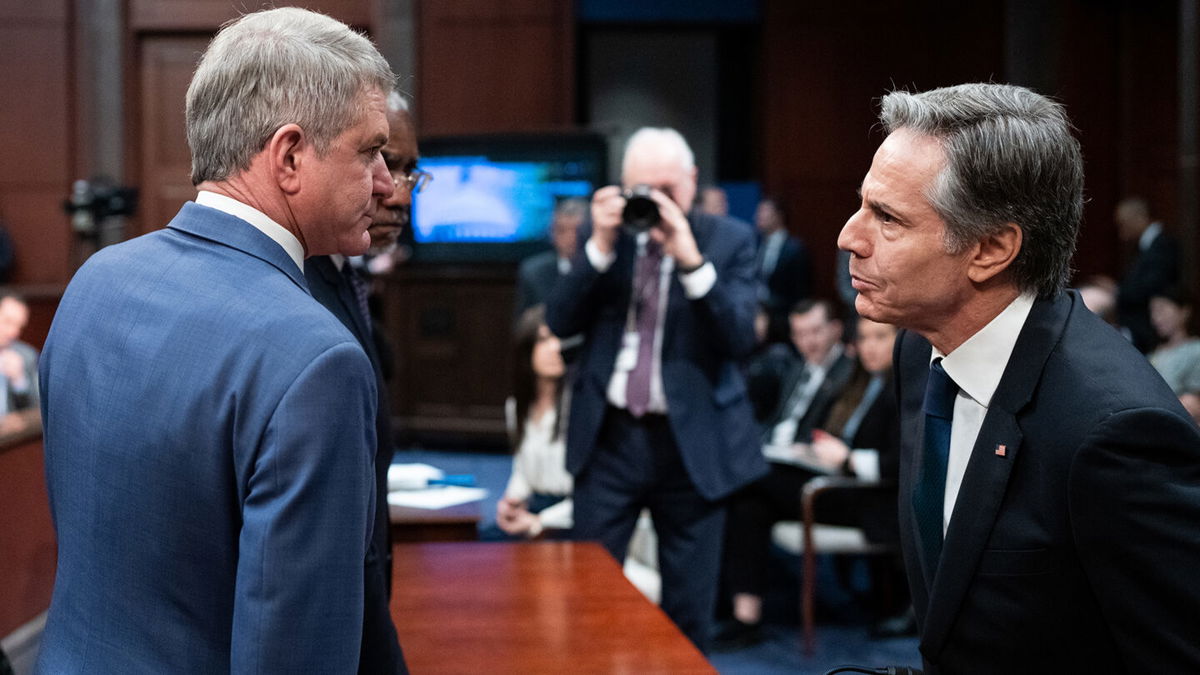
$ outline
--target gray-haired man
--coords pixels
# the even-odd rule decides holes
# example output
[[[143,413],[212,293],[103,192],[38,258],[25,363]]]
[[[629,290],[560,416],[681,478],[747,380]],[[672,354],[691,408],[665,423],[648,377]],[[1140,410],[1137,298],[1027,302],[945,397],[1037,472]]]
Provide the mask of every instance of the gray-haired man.
[[[47,480],[59,544],[57,577],[37,669],[46,673],[314,672],[353,673],[359,662],[364,605],[364,561],[371,532],[376,395],[372,366],[353,335],[309,295],[302,270],[308,255],[364,253],[375,206],[394,189],[380,150],[389,138],[384,104],[394,76],[371,43],[333,19],[298,8],[251,13],[226,26],[208,46],[188,89],[186,122],[197,200],[186,204],[166,228],[98,252],[75,275],[60,304],[41,362]]]
[[[900,512],[902,542],[927,673],[1062,672],[1198,672],[1200,663],[1194,618],[1200,613],[1200,587],[1193,576],[1200,565],[1200,432],[1155,371],[1130,344],[1085,308],[1076,293],[1064,291],[1082,210],[1083,160],[1062,106],[1019,86],[971,84],[914,94],[895,92],[883,98],[881,120],[888,134],[861,185],[861,206],[840,232],[839,247],[852,253],[849,267],[861,316],[903,327],[896,346],[902,441]]]

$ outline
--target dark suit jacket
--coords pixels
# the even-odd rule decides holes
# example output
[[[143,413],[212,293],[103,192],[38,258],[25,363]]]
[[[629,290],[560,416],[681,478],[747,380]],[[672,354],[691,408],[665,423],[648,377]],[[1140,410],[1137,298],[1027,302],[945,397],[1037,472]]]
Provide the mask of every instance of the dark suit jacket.
[[[78,270],[62,298],[40,362],[47,485],[58,539],[57,576],[37,668],[44,673],[224,672],[352,672],[359,660],[363,616],[364,558],[370,542],[376,394],[371,364],[349,331],[310,296],[303,273],[278,244],[241,219],[189,201],[166,228],[98,251]]]
[[[518,269],[514,320],[518,319],[525,310],[536,305],[545,303],[560,276],[558,268],[558,260],[556,251],[552,250],[533,255],[522,261]]]
[[[359,672],[366,673],[404,672],[403,658],[400,654],[388,607],[392,581],[392,565],[389,512],[387,500],[387,475],[394,453],[388,393],[375,340],[358,306],[354,291],[328,256],[315,256],[305,260],[305,274],[312,295],[349,329],[367,354],[375,374],[378,396],[378,404],[375,424],[377,443],[374,455],[374,470],[376,497],[371,544],[365,560],[365,594],[364,631]]]
[[[671,280],[662,341],[662,379],[669,410],[668,419],[688,474],[702,498],[717,500],[766,472],[743,376],[738,361],[754,348],[753,318],[755,310],[754,246],[752,233],[733,220],[694,211],[688,216],[697,243],[706,260],[716,266],[717,282],[703,298],[688,300],[677,278]],[[636,248],[634,237],[622,231],[617,242],[617,260],[604,274],[599,274],[587,259],[583,246],[573,262],[571,272],[560,279],[547,305],[547,322],[556,335],[585,334],[573,390],[567,441],[567,466],[574,475],[586,468],[607,408],[606,390],[621,343],[629,305]],[[580,240],[590,237],[590,227],[585,225]]]
[[[1084,307],[1074,292],[1034,304],[993,398],[976,441],[946,535],[939,568],[922,559],[912,499],[925,419],[921,411],[931,346],[917,334],[901,332],[896,347],[903,441],[900,480],[900,517],[902,545],[928,673],[1072,672],[1077,673],[1200,673],[1200,643],[1196,629],[1200,605],[1200,445],[1200,433],[1167,386],[1135,349]]]
[[[1149,352],[1160,340],[1149,319],[1148,306],[1151,297],[1177,283],[1180,277],[1180,268],[1178,246],[1175,240],[1163,232],[1154,239],[1146,250],[1139,253],[1119,286],[1117,300],[1118,322],[1130,330],[1135,345],[1143,352]]]
[[[788,235],[782,245],[775,265],[765,283],[769,294],[767,302],[768,309],[776,313],[787,313],[800,300],[809,296],[811,288],[811,265],[807,249],[802,241],[794,236]]]
[[[889,373],[882,390],[864,416],[853,438],[844,439],[851,448],[867,448],[878,452],[880,481],[893,483],[898,480],[900,460],[900,429],[899,414],[895,394],[894,377]],[[898,543],[897,489],[889,489],[885,491],[871,492],[859,497],[857,507],[860,525],[869,541],[894,544]]]
[[[842,354],[830,367],[824,379],[798,423],[794,441],[806,442],[810,440],[812,430],[820,425],[827,417],[830,409],[840,396],[854,372],[855,366],[854,359]],[[774,427],[786,418],[790,411],[786,409],[793,392],[800,381],[805,369],[805,360],[797,355],[783,375],[777,403],[774,411],[763,426],[762,443],[768,442]]]

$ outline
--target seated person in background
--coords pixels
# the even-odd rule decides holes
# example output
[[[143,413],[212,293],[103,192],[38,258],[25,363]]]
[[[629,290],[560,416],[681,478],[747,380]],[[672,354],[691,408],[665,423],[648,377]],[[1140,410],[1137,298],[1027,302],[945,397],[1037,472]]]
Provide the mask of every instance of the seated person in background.
[[[537,537],[545,530],[570,530],[573,518],[571,496],[573,480],[565,467],[565,435],[563,395],[565,366],[560,351],[560,343],[545,324],[543,305],[537,305],[522,313],[514,334],[514,396],[507,401],[506,410],[514,454],[512,473],[504,494],[497,504],[496,522],[499,528],[511,536]]]
[[[0,296],[0,372],[4,376],[5,394],[0,401],[0,415],[39,407],[39,392],[37,368],[38,349],[18,339],[29,320],[29,310],[23,299],[11,293]]]
[[[1156,332],[1163,341],[1149,356],[1150,362],[1162,376],[1195,420],[1200,424],[1200,340],[1190,331],[1189,322],[1192,316],[1193,305],[1189,294],[1180,287],[1172,287],[1154,294],[1150,300],[1150,318]]]
[[[810,449],[813,430],[826,419],[833,404],[838,400],[855,370],[855,360],[845,355],[841,342],[842,326],[835,313],[835,305],[828,300],[801,300],[789,316],[792,340],[801,356],[784,370],[775,411],[763,425],[761,438],[764,454],[770,462],[770,473],[732,496],[726,530],[723,563],[726,586],[733,595],[733,622],[719,632],[715,648],[730,649],[751,644],[761,639],[758,625],[761,619],[763,585],[772,524],[780,520],[798,518],[799,488],[816,473],[810,468],[814,460]]]
[[[783,343],[768,341],[769,314],[765,304],[759,303],[754,323],[757,346],[746,362],[746,377],[748,393],[754,411],[755,421],[761,425],[766,423],[779,404],[781,376],[793,364],[799,361],[800,357],[792,342]]]

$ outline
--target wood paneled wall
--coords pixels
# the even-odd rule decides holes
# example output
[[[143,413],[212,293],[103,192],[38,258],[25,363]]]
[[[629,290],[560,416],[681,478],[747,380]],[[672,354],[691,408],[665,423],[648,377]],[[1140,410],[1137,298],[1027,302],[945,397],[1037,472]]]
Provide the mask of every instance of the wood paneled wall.
[[[75,152],[72,74],[72,26],[69,0],[45,0],[38,2],[0,2],[0,91],[5,99],[0,109],[0,215],[10,230],[16,249],[15,283],[64,282],[69,275],[69,223],[61,205],[70,190]]]
[[[416,102],[420,132],[426,135],[547,130],[571,126],[575,120],[575,61],[573,3],[560,0],[422,0],[417,6],[417,74],[419,94]]]

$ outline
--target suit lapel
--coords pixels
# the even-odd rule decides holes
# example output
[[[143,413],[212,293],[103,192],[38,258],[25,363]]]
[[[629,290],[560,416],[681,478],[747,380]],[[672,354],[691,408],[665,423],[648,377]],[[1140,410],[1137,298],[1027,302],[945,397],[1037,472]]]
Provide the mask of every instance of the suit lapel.
[[[352,324],[351,328],[359,342],[364,346],[364,350],[369,351],[368,347],[371,343],[370,334],[365,318],[359,308],[354,292],[334,263],[328,256],[316,256],[308,260],[307,264],[314,265],[314,269],[319,273],[323,281],[336,291],[337,297],[342,307],[344,315],[349,317]],[[344,261],[343,265],[348,265],[350,261]]]
[[[946,534],[940,563],[933,578],[920,649],[929,658],[935,657],[944,645],[990,536],[1006,492],[1013,465],[1019,460],[1023,437],[1019,424],[1019,413],[1031,399],[1038,385],[1045,362],[1061,335],[1072,301],[1067,295],[1053,300],[1037,300],[1017,340],[1003,376],[992,399],[971,453]]]

